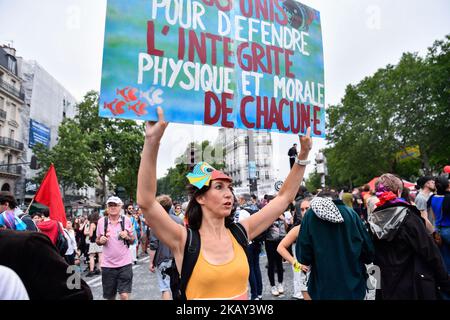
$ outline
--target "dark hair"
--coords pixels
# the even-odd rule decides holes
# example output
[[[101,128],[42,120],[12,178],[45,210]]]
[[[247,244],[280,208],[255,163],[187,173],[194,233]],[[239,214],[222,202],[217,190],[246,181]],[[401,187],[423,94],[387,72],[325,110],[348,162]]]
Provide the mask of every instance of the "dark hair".
[[[436,193],[439,195],[445,195],[446,192],[449,186],[449,181],[447,177],[445,176],[440,176],[435,179]]]
[[[1,195],[0,198],[0,204],[4,205],[7,201],[8,203],[8,207],[11,209],[15,209],[17,207],[17,203],[14,197],[10,195]]]
[[[350,190],[348,186],[344,186],[343,188],[343,192],[346,193],[350,192],[348,191]]]
[[[333,200],[337,200],[339,199],[339,195],[338,193],[334,191],[334,192],[330,190],[325,190],[321,192],[317,195],[317,196],[325,198],[331,198]]]
[[[90,215],[89,214],[88,221],[91,223],[95,223],[96,225],[100,217],[98,212],[96,211],[94,212]]]
[[[409,188],[404,187],[402,192],[401,197],[402,198],[407,202],[410,204],[412,204],[411,195],[410,197],[410,192]]]
[[[426,183],[431,180],[436,181],[434,180],[436,179],[431,176],[425,176],[421,177],[417,180],[415,188],[418,190],[423,189]]]
[[[252,199],[257,200],[257,196],[254,194],[252,194],[251,197]]]
[[[42,215],[47,218],[50,216],[50,212],[49,209],[46,209],[42,211]]]
[[[210,186],[205,186],[199,189],[193,185],[189,184],[187,187],[187,191],[191,200],[190,200],[186,209],[186,216],[189,227],[195,230],[199,230],[201,226],[203,214],[202,209],[200,205],[197,201],[196,198],[206,193],[210,188]],[[228,228],[234,221],[234,215],[236,211],[236,207],[237,201],[236,197],[233,192],[234,205],[230,215],[225,218],[225,226]]]

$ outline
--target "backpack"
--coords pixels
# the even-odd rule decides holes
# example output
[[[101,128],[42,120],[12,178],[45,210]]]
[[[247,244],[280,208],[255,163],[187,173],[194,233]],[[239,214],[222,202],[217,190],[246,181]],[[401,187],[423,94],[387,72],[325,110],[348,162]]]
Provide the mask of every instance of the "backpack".
[[[107,233],[108,221],[108,217],[104,217],[104,235],[105,237]],[[125,216],[122,216],[122,221],[120,223],[121,227],[121,231],[124,231],[125,229]],[[130,244],[128,240],[123,240],[124,244],[129,248]]]
[[[175,259],[173,259],[170,274],[170,283],[173,300],[187,300],[185,292],[187,287],[188,282],[195,266],[200,252],[201,241],[199,232],[190,228],[187,228],[187,237],[184,252],[184,256],[181,271],[181,277],[175,263]],[[242,247],[246,255],[248,255],[247,249],[248,243],[248,237],[245,228],[239,223],[232,223],[229,228],[233,236]]]
[[[69,247],[68,242],[58,222],[56,220],[57,228],[57,236],[56,243],[55,245],[60,255],[64,257],[66,252],[67,252],[68,248]]]

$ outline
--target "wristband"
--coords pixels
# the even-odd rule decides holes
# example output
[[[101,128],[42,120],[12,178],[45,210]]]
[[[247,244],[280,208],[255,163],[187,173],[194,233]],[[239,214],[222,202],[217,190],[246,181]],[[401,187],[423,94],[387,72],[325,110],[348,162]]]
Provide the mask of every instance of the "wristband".
[[[293,265],[294,269],[294,272],[300,272],[302,267],[302,265],[296,260],[295,260]]]
[[[309,160],[301,160],[297,158],[295,159],[295,163],[301,166],[305,166],[311,163],[311,161]]]

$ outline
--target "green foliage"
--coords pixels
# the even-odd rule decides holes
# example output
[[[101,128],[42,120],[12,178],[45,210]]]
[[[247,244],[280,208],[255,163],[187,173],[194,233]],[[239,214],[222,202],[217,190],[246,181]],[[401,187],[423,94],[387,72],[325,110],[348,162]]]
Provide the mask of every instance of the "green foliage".
[[[310,191],[314,191],[321,188],[321,178],[320,174],[317,173],[317,171],[315,171],[311,173],[306,181],[306,188]]]
[[[360,185],[385,172],[397,173],[406,178],[418,175],[419,169],[423,168],[427,172],[438,171],[446,162],[450,153],[450,142],[448,138],[450,109],[450,99],[448,81],[450,77],[450,39],[448,35],[444,41],[436,41],[425,58],[421,58],[417,54],[405,53],[396,67],[389,65],[357,84],[348,86],[345,95],[340,104],[329,107],[329,122],[330,132],[328,138],[329,147],[325,152],[328,162],[331,186],[335,187]],[[398,163],[396,157],[397,152],[411,146],[419,146],[421,155],[420,161],[415,160]]]
[[[185,153],[176,159],[176,167],[168,169],[167,175],[157,181],[157,195],[165,194],[170,195],[174,201],[187,201],[187,196],[186,189],[188,182],[186,176],[189,172],[189,159],[186,158],[186,153]],[[214,158],[215,160],[217,148],[214,148],[209,141],[203,141],[201,144],[192,142],[186,148],[186,150],[190,150],[190,148],[194,148],[196,155],[210,154],[213,160]],[[221,171],[225,166],[223,162],[215,162],[215,161],[209,164]],[[196,159],[200,161],[206,161],[204,160]],[[219,152],[223,152],[223,150],[219,150]]]
[[[34,152],[43,170],[38,178],[40,182],[50,163],[54,163],[60,181],[64,188],[72,187],[79,188],[89,186],[94,188],[97,176],[102,181],[103,189],[102,195],[106,197],[108,192],[106,185],[108,176],[112,185],[111,190],[116,186],[122,186],[131,200],[136,196],[137,176],[144,139],[144,127],[133,121],[102,118],[98,116],[98,92],[92,91],[86,94],[83,100],[78,106],[78,115],[73,119],[64,121],[59,130],[58,144],[50,151],[41,145],[35,147]]]
[[[41,182],[51,163],[53,163],[60,183],[65,193],[69,187],[78,189],[93,185],[94,179],[93,167],[91,163],[89,150],[86,138],[78,126],[73,120],[65,119],[59,128],[59,135],[58,144],[51,150],[40,144],[36,145],[33,149],[33,152],[36,156],[41,166],[41,170],[35,180],[36,184]]]

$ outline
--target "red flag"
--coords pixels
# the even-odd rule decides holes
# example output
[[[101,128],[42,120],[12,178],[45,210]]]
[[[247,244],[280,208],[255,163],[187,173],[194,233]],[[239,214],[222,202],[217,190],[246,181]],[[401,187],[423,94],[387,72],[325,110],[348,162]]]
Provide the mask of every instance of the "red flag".
[[[60,221],[65,228],[67,222],[64,205],[62,199],[58,182],[55,169],[52,163],[42,182],[34,198],[35,201],[45,205],[50,208],[50,218],[57,221]]]

